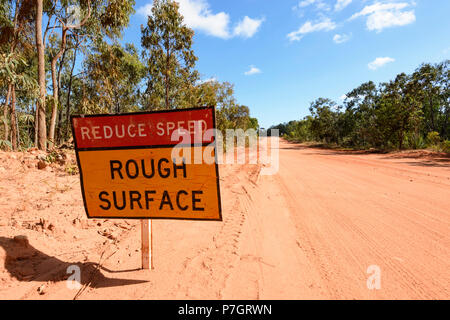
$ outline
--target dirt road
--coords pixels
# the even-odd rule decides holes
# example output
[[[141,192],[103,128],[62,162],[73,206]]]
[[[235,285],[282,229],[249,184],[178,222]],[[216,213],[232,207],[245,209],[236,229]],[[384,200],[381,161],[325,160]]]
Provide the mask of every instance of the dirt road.
[[[274,228],[273,240],[267,241],[267,247],[278,242],[279,257],[268,262],[284,269],[285,279],[270,282],[269,289],[264,291],[263,297],[272,298],[280,297],[349,299],[358,298],[380,298],[411,299],[449,298],[450,290],[450,162],[445,159],[413,158],[419,156],[412,154],[403,155],[360,155],[307,148],[294,144],[280,143],[280,174],[261,179],[261,187],[277,215],[271,218],[269,213],[259,218],[265,220],[267,235]],[[367,289],[368,268],[372,265],[379,266],[381,273],[381,290],[371,290]],[[261,206],[256,212],[268,212],[264,203],[257,201]],[[290,263],[283,263],[288,258]]]
[[[140,242],[139,225],[137,221],[85,220],[77,177],[65,175],[55,170],[39,171],[16,168],[6,152],[0,155],[6,167],[0,174],[1,208],[6,213],[0,223],[0,298],[89,299],[123,298],[128,299],[278,299],[450,299],[450,162],[448,158],[432,156],[419,152],[384,154],[357,154],[313,148],[281,141],[279,147],[279,173],[269,176],[260,175],[260,165],[220,165],[224,222],[154,221],[154,271],[135,270],[140,266]],[[66,268],[74,263],[82,268],[82,288],[68,290]],[[17,235],[26,235],[30,243],[26,249],[11,238]],[[379,289],[369,290],[366,281],[377,276],[379,271]],[[48,227],[35,227],[40,221],[38,215]]]

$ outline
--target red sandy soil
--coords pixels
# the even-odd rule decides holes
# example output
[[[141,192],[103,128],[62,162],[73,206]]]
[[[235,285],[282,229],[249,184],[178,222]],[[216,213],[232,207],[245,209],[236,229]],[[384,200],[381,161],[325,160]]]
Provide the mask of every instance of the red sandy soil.
[[[450,158],[426,151],[380,154],[366,154],[320,149],[280,141],[280,172],[271,176],[260,175],[260,165],[220,165],[223,214],[224,222],[159,220],[153,221],[154,270],[140,270],[140,222],[132,220],[87,220],[83,208],[78,175],[68,175],[66,167],[74,166],[74,158],[70,151],[62,162],[40,170],[36,168],[39,155],[37,151],[20,153],[0,152],[0,299],[312,299],[450,299]],[[381,271],[381,289],[372,291],[367,288],[368,268],[371,264],[379,266]],[[76,263],[81,269],[81,289],[67,288],[67,267]]]

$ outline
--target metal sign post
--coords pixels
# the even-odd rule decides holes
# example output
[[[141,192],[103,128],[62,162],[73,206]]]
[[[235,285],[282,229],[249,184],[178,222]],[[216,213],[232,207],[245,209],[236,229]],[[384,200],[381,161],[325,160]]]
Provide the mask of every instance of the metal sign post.
[[[153,269],[152,248],[152,221],[149,219],[142,219],[141,222],[141,243],[142,265],[142,269]]]

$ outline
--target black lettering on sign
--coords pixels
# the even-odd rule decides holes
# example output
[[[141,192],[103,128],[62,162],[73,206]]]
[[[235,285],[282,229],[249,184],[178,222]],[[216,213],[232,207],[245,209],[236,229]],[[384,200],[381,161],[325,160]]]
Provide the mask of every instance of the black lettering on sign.
[[[140,209],[142,209],[142,206],[140,201],[141,199],[141,193],[138,191],[131,191],[129,192],[130,196],[130,207],[132,211],[134,208],[134,202],[138,202],[137,203]]]
[[[168,204],[169,205],[171,210],[173,210],[173,206],[168,192],[166,189],[163,194],[163,195],[159,209],[160,210],[162,209],[164,205]]]
[[[107,196],[109,195],[108,192],[104,191],[103,191],[99,193],[99,197],[100,201],[104,202],[108,205],[100,205],[100,209],[101,208],[104,210],[109,210],[111,207],[111,202],[107,199],[103,198],[103,196]]]
[[[158,162],[158,170],[159,174],[162,178],[166,178],[169,177],[170,173],[170,169],[168,168],[164,168],[165,174],[162,173],[162,162],[169,163],[169,160],[165,158],[161,158]]]
[[[180,210],[184,211],[188,209],[188,205],[184,206],[181,206],[180,201],[180,196],[181,194],[188,195],[188,192],[184,190],[180,190],[177,194],[176,201],[177,205]]]
[[[121,171],[122,167],[122,163],[118,160],[110,160],[110,163],[111,179],[115,179],[114,171],[117,171],[119,176],[120,176],[120,179],[124,179],[123,178]]]
[[[150,198],[151,193],[152,194],[156,194],[156,191],[152,190],[147,190],[145,191],[145,195],[146,209],[148,210],[150,206],[149,205],[150,202],[155,200],[152,198]]]
[[[203,191],[192,191],[192,210],[195,211],[204,211],[204,208],[198,207],[196,205],[197,202],[201,202],[202,201],[195,196],[203,194]]]
[[[151,175],[147,174],[145,166],[145,161],[143,158],[141,161],[142,168],[142,172],[145,178],[152,178],[154,175],[155,174],[155,170],[154,159],[151,159],[150,164],[151,162]]]
[[[126,198],[125,191],[122,191],[122,205],[120,206],[118,205],[117,200],[116,191],[113,191],[113,199],[115,208],[119,210],[123,210],[126,206]]]
[[[186,165],[184,157],[182,160],[182,165],[178,165],[177,166],[176,161],[174,158],[173,161],[174,177],[177,178],[177,170],[182,169],[183,171],[183,177],[185,178],[187,177],[186,172]]]
[[[134,160],[131,159],[126,162],[126,171],[127,175],[130,179],[134,179],[138,177],[139,173],[139,170],[137,162]],[[131,164],[133,164],[134,167],[133,172],[134,170],[134,174],[131,174],[130,165]]]

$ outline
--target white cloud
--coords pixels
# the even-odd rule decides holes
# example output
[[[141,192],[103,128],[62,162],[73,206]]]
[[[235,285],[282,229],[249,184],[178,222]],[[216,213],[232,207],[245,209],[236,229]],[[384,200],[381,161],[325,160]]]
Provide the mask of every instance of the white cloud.
[[[375,30],[379,32],[386,28],[398,26],[403,26],[415,22],[416,19],[414,10],[405,11],[404,9],[411,6],[411,4],[406,2],[386,3],[382,3],[378,2],[374,4],[367,6],[361,11],[351,16],[350,20],[352,20],[362,16],[367,16],[367,21],[366,23],[368,30]]]
[[[401,10],[409,6],[409,3],[404,2],[400,3],[383,3],[377,2],[372,5],[367,6],[361,11],[357,13],[352,15],[351,19],[353,19],[357,17],[362,16],[368,15],[377,12],[382,11],[397,10]]]
[[[338,98],[342,101],[344,101],[346,98],[347,100],[347,96],[344,94],[342,95]]]
[[[302,0],[296,5],[291,9],[295,10],[299,10],[315,4],[315,6],[316,10],[323,11],[328,11],[330,10],[330,6],[322,0]]]
[[[149,3],[143,6],[138,8],[136,12],[139,14],[147,16],[147,15],[151,15],[151,10],[153,6],[153,4],[151,3]]]
[[[335,34],[333,38],[333,40],[336,44],[340,44],[346,42],[351,39],[351,34]]]
[[[369,69],[374,70],[375,70],[387,64],[395,61],[395,59],[388,57],[378,57],[373,61],[368,64]]]
[[[234,30],[233,34],[236,36],[241,36],[245,38],[249,38],[253,36],[258,30],[264,20],[264,18],[258,19],[252,19],[247,16],[245,16],[243,20],[234,28]]]
[[[298,7],[306,7],[316,2],[316,0],[302,0],[304,1],[300,1],[298,5]]]
[[[349,5],[352,1],[353,0],[337,0],[337,1],[334,7],[335,11],[339,11],[343,9]]]
[[[324,2],[319,0],[316,4],[316,9],[319,10],[329,11],[330,9],[330,7]]]
[[[192,29],[199,30],[209,35],[225,39],[235,36],[250,37],[256,33],[264,19],[252,19],[246,16],[234,29],[233,32],[230,32],[230,15],[224,12],[213,13],[207,0],[177,0],[180,6],[180,13],[183,15],[185,24]],[[152,2],[137,9],[137,13],[146,16],[151,14]]]
[[[262,72],[260,69],[252,65],[251,65],[249,70],[244,73],[244,75],[248,76],[251,75],[258,74]]]
[[[314,23],[308,21],[301,26],[297,31],[294,31],[288,34],[287,36],[290,41],[297,41],[303,38],[304,35],[308,33],[320,31],[328,31],[332,30],[336,28],[336,24],[328,18],[326,18],[321,21],[316,23]]]
[[[195,83],[198,85],[199,85],[210,82],[216,82],[217,80],[217,78],[213,77],[210,78],[202,80],[199,80]]]

